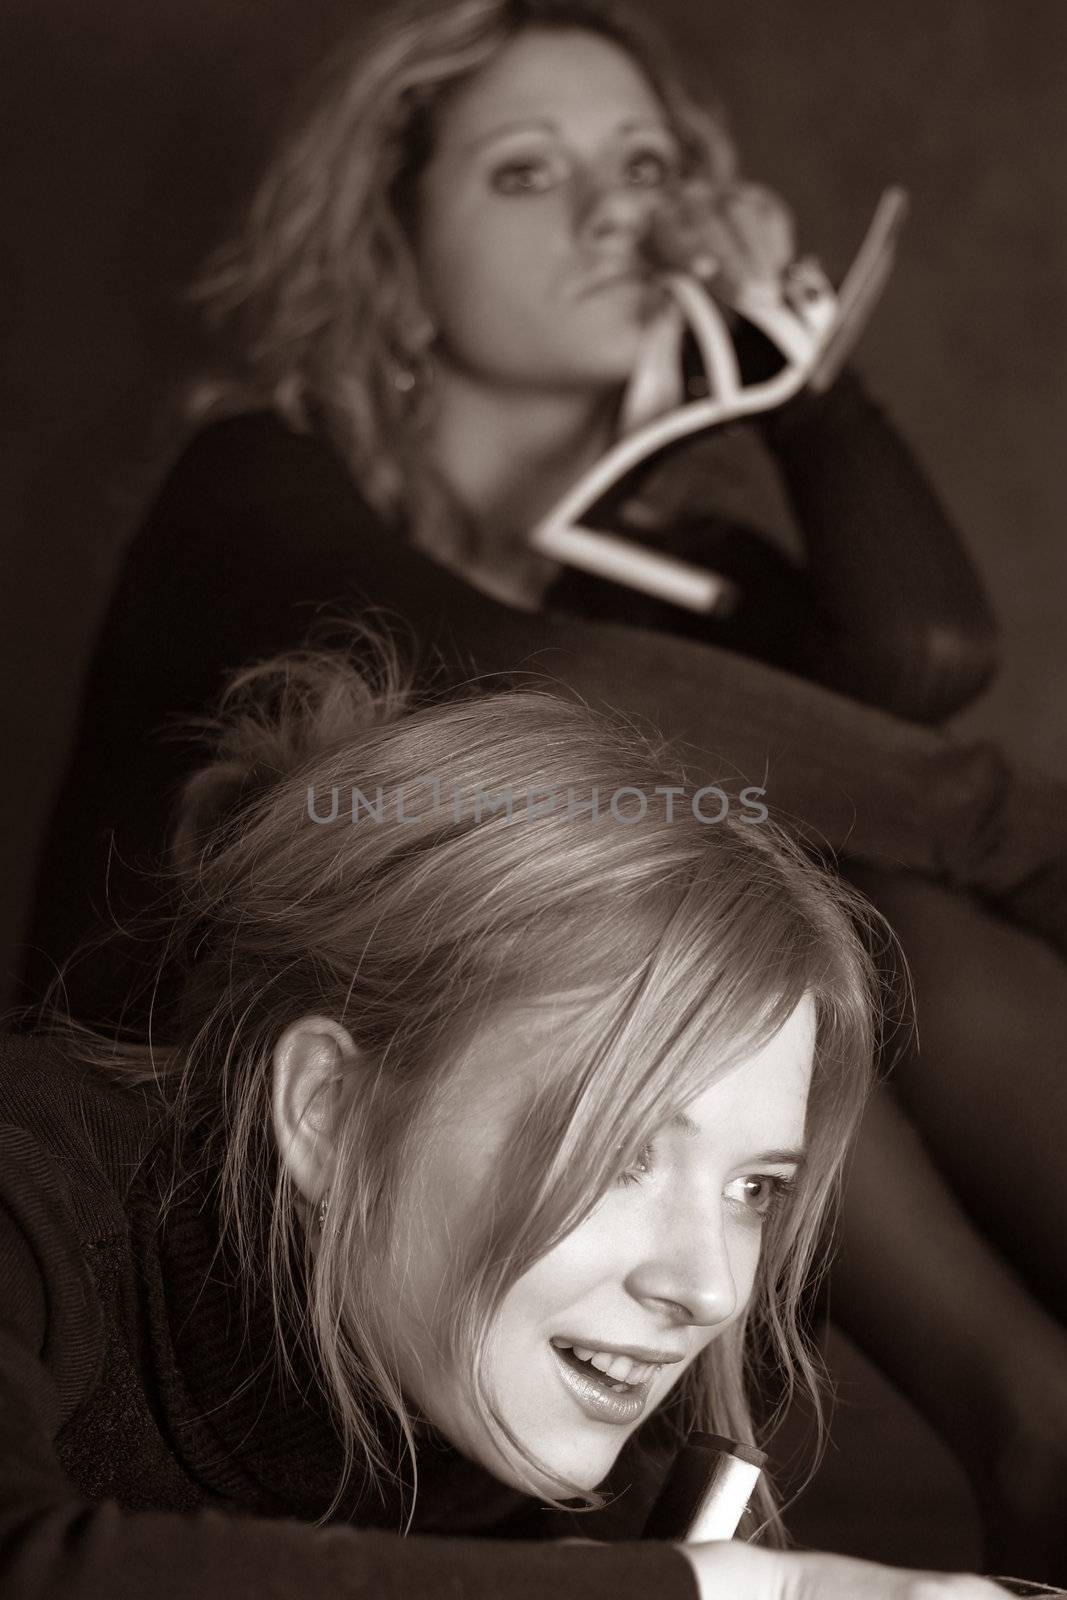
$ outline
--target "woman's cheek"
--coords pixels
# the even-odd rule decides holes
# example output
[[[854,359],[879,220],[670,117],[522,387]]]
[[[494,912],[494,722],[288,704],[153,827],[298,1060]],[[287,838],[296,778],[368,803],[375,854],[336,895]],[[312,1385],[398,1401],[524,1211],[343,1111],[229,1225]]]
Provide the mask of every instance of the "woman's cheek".
[[[490,358],[495,350],[504,353],[514,341],[517,332],[532,322],[543,321],[542,300],[532,259],[534,241],[525,250],[519,238],[482,239],[478,252],[457,253],[440,264],[436,273],[436,319],[443,336],[463,352]]]
[[[737,1293],[739,1312],[744,1312],[751,1300],[759,1265],[762,1245],[763,1227],[762,1219],[754,1213],[744,1213],[730,1224],[730,1249],[731,1268]]]

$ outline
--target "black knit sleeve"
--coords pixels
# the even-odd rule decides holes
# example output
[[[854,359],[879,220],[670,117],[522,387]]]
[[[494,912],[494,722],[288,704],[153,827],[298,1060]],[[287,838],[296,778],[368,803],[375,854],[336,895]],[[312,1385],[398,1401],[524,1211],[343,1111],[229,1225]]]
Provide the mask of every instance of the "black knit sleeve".
[[[938,723],[970,702],[989,682],[998,666],[998,630],[984,587],[948,515],[913,456],[854,373],[845,372],[825,395],[805,395],[762,421],[762,433],[775,458],[804,539],[813,628],[806,647],[812,674],[835,688],[915,721]]]

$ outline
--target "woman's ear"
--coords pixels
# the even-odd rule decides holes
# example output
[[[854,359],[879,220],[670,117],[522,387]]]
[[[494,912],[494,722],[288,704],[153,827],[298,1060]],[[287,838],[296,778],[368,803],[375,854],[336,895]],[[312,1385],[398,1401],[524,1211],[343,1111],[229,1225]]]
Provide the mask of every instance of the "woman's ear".
[[[318,1203],[330,1187],[336,1143],[337,1125],[351,1085],[351,1074],[359,1060],[359,1052],[346,1028],[329,1018],[310,1015],[292,1024],[279,1038],[272,1055],[272,1086],[271,1101],[273,1128],[281,1162],[299,1193],[309,1202]]]

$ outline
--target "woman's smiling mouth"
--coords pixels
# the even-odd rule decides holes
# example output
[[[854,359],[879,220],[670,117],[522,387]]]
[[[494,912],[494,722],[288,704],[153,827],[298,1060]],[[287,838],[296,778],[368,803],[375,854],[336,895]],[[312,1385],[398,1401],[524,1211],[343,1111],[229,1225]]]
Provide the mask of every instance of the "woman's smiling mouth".
[[[677,1361],[682,1357],[668,1356],[657,1362],[639,1361],[631,1355],[576,1345],[562,1338],[552,1338],[551,1343],[563,1381],[582,1409],[593,1419],[615,1425],[626,1425],[636,1420],[644,1410],[655,1378],[666,1361]]]

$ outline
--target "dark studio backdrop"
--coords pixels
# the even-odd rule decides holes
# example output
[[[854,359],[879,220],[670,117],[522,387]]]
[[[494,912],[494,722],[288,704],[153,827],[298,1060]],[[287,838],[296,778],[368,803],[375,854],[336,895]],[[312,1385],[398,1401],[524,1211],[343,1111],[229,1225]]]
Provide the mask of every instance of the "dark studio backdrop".
[[[1006,660],[1000,680],[962,724],[1067,777],[1067,516],[1067,212],[1062,195],[1067,128],[1067,5],[1048,0],[655,0],[656,16],[731,109],[747,175],[777,186],[796,208],[803,248],[818,252],[836,275],[848,262],[884,184],[902,182],[914,205],[896,274],[863,347],[861,364],[919,453],[970,542],[1002,616]],[[1,0],[0,21],[5,348],[0,377],[4,419],[0,477],[3,784],[0,788],[0,972],[5,970],[24,917],[34,858],[71,735],[80,678],[124,544],[169,447],[156,422],[168,397],[197,367],[197,341],[176,299],[256,173],[293,85],[365,7],[347,0]],[[751,495],[774,520],[784,516],[740,450],[731,491]],[[963,1538],[973,1538],[973,1518],[957,1496]]]

